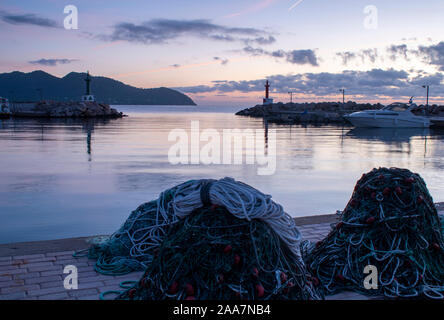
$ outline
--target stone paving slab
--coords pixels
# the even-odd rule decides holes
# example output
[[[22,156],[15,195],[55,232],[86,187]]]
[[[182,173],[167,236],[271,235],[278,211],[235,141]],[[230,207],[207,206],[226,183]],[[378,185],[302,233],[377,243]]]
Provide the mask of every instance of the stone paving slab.
[[[118,286],[122,281],[131,280],[138,281],[142,275],[142,271],[121,276],[107,276],[97,273],[94,269],[94,261],[83,257],[72,257],[74,250],[64,250],[41,253],[4,256],[0,258],[0,300],[95,300],[99,299],[100,293],[111,290],[123,290]],[[313,241],[321,240],[330,231],[330,223],[321,223],[298,226],[304,238]],[[78,269],[78,290],[66,290],[63,285],[63,280],[66,275],[62,273],[65,265],[75,265]],[[369,298],[352,292],[344,292],[337,295],[328,297],[329,300],[360,300]],[[83,245],[79,249],[87,247],[87,243],[83,241]]]

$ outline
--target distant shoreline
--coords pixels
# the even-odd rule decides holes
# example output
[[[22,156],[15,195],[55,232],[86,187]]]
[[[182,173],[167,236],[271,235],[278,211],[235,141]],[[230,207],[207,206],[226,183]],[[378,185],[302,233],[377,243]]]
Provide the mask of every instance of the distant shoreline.
[[[41,70],[37,70],[27,73],[16,71],[8,73],[0,73],[0,96],[5,97],[14,102],[23,101],[35,102],[34,99],[45,100],[51,100],[69,103],[75,101],[85,93],[84,86],[86,73],[71,72],[62,77],[55,76]],[[91,93],[97,98],[95,99],[105,104],[154,105],[168,105],[172,104],[181,105],[195,105],[194,101],[187,95],[176,90],[164,87],[152,88],[138,88],[107,77],[91,75]]]

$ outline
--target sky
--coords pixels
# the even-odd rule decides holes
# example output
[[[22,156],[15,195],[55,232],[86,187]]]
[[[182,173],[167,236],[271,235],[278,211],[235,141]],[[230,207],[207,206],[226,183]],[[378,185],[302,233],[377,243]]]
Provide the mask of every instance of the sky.
[[[60,78],[72,71],[81,72],[89,70],[92,75],[110,77],[136,87],[147,88],[166,86],[188,94],[198,105],[230,105],[249,106],[262,102],[265,78],[271,82],[272,96],[276,101],[288,102],[292,91],[294,102],[338,101],[342,99],[341,87],[345,89],[347,100],[388,103],[395,101],[406,101],[414,95],[417,103],[424,103],[426,90],[421,86],[430,85],[430,103],[444,103],[444,0],[413,1],[409,0],[249,0],[237,1],[189,0],[185,1],[171,0],[77,0],[0,0],[0,40],[2,44],[0,59],[0,72],[43,70]],[[71,12],[63,13],[67,5],[73,5],[77,10],[78,29],[65,29],[64,21]]]

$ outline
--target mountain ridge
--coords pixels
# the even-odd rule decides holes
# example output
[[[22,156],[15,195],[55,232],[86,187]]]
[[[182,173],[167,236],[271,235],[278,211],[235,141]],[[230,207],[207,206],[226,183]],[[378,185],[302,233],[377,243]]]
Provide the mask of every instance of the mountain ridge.
[[[12,101],[36,101],[41,100],[70,101],[79,101],[82,95],[85,94],[85,81],[86,73],[71,72],[62,77],[58,77],[41,70],[37,70],[27,73],[18,71],[14,71],[7,73],[0,73],[0,96],[9,98]],[[186,95],[178,91],[164,87],[154,88],[139,88],[128,85],[120,81],[111,78],[100,76],[91,76],[91,90],[97,101],[108,104],[135,105],[196,105],[192,99]]]

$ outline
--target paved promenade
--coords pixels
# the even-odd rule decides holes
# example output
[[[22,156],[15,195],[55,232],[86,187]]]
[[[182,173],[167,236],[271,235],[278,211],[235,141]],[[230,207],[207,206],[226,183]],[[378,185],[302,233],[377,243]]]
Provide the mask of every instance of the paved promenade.
[[[15,300],[19,299],[42,300],[60,300],[64,299],[77,300],[97,300],[102,292],[110,290],[120,290],[119,283],[126,280],[139,280],[143,272],[132,273],[122,276],[105,276],[94,271],[95,260],[90,260],[85,257],[72,258],[73,251],[89,247],[88,241],[92,238],[76,238],[70,239],[10,244],[0,245],[0,300]],[[330,224],[336,221],[334,214],[316,217],[296,218],[296,223],[304,238],[313,241],[319,241],[327,235],[330,229]],[[64,275],[63,270],[66,265],[75,265],[78,270],[78,290],[66,290],[63,286]],[[353,292],[346,292],[326,298],[331,299],[345,300],[368,299],[368,298]]]

